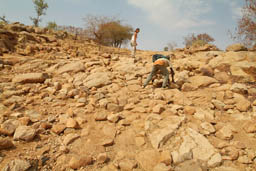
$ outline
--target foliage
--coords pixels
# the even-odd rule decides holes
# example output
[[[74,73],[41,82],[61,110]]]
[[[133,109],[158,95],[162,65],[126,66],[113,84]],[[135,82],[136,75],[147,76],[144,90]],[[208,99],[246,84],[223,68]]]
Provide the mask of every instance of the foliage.
[[[0,17],[0,25],[7,24],[10,22],[7,20],[5,15],[1,16]]]
[[[38,27],[39,26],[39,22],[41,22],[40,16],[41,17],[42,15],[46,15],[46,13],[45,12],[48,7],[48,4],[44,1],[46,0],[33,0],[34,5],[36,12],[37,16],[35,17],[30,17],[30,18],[33,22],[34,26]]]
[[[51,30],[57,30],[58,28],[58,24],[57,26],[56,22],[48,22],[46,28],[47,28]]]
[[[231,37],[235,40],[237,40],[245,45],[245,46],[250,47],[251,47],[256,45],[256,0],[245,0],[245,5],[242,10],[242,18],[238,20],[238,25],[234,34],[231,33]]]
[[[57,26],[57,30],[60,30],[65,31],[76,36],[75,37],[77,40],[77,36],[78,37],[82,39],[84,39],[88,38],[88,33],[83,28],[71,26]]]
[[[211,36],[206,33],[195,35],[193,32],[192,34],[185,37],[184,38],[184,43],[186,47],[195,46],[202,46],[211,42],[215,41]]]
[[[177,46],[177,43],[175,42],[171,42],[167,44],[167,46],[170,51],[174,50]]]
[[[97,16],[93,16],[89,15],[84,18],[85,23],[87,32],[89,37],[93,39],[100,44],[108,46],[119,47],[123,44],[127,43],[130,38],[131,38],[133,30],[132,27],[131,27],[127,25],[123,25],[120,20],[118,20],[112,17]]]
[[[164,51],[168,51],[168,47],[164,47]]]

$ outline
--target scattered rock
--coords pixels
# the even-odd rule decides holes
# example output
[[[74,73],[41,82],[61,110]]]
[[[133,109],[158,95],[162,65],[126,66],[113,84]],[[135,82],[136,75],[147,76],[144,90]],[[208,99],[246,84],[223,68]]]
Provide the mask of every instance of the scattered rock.
[[[77,72],[84,71],[85,69],[85,67],[83,63],[79,62],[75,62],[73,63],[69,63],[65,65],[58,69],[57,73],[60,74],[62,74],[68,72],[72,72],[76,73]]]
[[[14,140],[20,140],[29,141],[33,140],[36,134],[36,130],[28,126],[19,126],[16,130],[13,137]]]
[[[62,124],[56,124],[55,126],[54,124],[51,130],[55,133],[59,135],[61,133],[66,129],[66,125]]]
[[[48,74],[44,73],[26,73],[28,74],[24,74],[16,75],[12,80],[12,82],[17,83],[42,83],[48,78]]]
[[[25,171],[31,167],[31,164],[27,161],[18,159],[14,159],[16,160],[13,160],[5,166],[3,170],[6,171],[12,170],[15,171]]]
[[[158,152],[155,150],[147,150],[145,151],[141,151],[137,156],[136,154],[136,159],[140,165],[144,170],[150,170],[155,167],[158,163],[159,158],[160,156],[159,152]]]
[[[208,167],[213,168],[211,167],[216,167],[221,165],[222,161],[221,155],[218,153],[216,153],[216,154],[212,156],[210,160],[209,160],[207,164],[208,164]]]
[[[100,153],[97,157],[97,162],[102,164],[107,162],[109,158],[108,159],[107,153]]]
[[[66,126],[68,128],[79,128],[79,124],[78,123],[75,119],[71,118],[70,117],[67,121]]]
[[[70,144],[80,137],[78,134],[75,134],[71,133],[67,135],[66,135],[63,141],[64,146],[65,145],[69,145]]]
[[[0,136],[0,150],[7,149],[14,147],[14,145],[10,139],[8,138],[1,138]]]
[[[135,169],[137,165],[136,162],[128,159],[124,159],[126,160],[121,160],[123,161],[119,162],[119,166],[122,171],[129,171],[134,169],[134,167]]]
[[[93,160],[91,156],[72,156],[72,157],[69,162],[69,167],[73,169],[80,169],[82,167],[87,167],[85,166],[89,165],[93,163]]]

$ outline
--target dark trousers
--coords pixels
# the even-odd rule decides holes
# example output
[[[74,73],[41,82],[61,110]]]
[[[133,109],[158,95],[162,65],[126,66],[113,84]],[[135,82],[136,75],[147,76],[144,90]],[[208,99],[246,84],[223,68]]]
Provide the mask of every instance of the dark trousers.
[[[153,66],[152,70],[150,74],[147,78],[147,79],[144,84],[144,87],[148,85],[148,84],[157,73],[159,70],[164,77],[164,79],[162,84],[162,88],[165,88],[169,81],[169,73],[168,69],[164,66],[160,65],[153,65]]]

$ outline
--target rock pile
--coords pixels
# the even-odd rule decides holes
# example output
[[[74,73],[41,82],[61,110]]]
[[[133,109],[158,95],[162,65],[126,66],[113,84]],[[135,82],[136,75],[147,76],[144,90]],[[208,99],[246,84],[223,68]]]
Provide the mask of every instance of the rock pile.
[[[256,170],[256,148],[256,128],[255,124],[256,118],[256,52],[239,49],[237,45],[225,51],[219,51],[215,48],[196,50],[187,53],[186,49],[181,49],[173,52],[174,56],[172,60],[176,73],[175,78],[176,83],[172,85],[170,89],[160,89],[162,79],[157,79],[145,89],[140,88],[151,69],[151,56],[156,52],[146,51],[138,51],[138,61],[134,62],[128,49],[119,49],[108,47],[103,47],[98,51],[98,45],[86,41],[82,42],[73,39],[71,35],[64,32],[55,32],[14,23],[3,27],[0,31],[0,51],[4,54],[0,58],[0,166],[1,170],[26,170],[30,169],[47,170],[66,170],[70,169],[85,170],[98,170],[107,171],[111,170],[158,171],[211,170],[215,171]]]

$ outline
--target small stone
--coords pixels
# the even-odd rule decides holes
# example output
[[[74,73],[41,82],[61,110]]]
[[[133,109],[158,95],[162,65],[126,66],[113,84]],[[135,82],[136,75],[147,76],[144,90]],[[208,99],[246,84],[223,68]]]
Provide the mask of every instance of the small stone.
[[[140,147],[144,145],[145,145],[146,142],[145,141],[144,137],[136,137],[135,140],[137,146]]]
[[[41,123],[40,127],[46,130],[47,129],[51,129],[52,127],[52,125],[51,124],[47,122],[42,122],[44,123]]]
[[[216,154],[212,156],[210,160],[208,162],[208,167],[212,167],[210,168],[216,167],[221,165],[222,161],[221,155],[218,153],[216,153]]]
[[[128,159],[125,159],[123,160],[118,164],[121,170],[124,171],[130,171],[137,167],[137,166],[136,162]]]
[[[117,123],[120,119],[121,118],[119,114],[111,114],[107,116],[107,120],[113,123]]]
[[[124,119],[119,122],[122,126],[130,126],[132,121],[125,119]]]
[[[71,133],[67,135],[66,135],[63,141],[64,146],[65,145],[69,145],[70,144],[80,137],[78,134],[75,134]]]
[[[53,125],[52,129],[51,130],[55,133],[59,135],[61,133],[65,130],[66,126],[67,125],[61,124],[56,124],[58,125]]]
[[[256,106],[256,100],[254,100],[255,101],[251,104],[255,106]]]
[[[97,113],[95,117],[95,120],[98,121],[106,121],[107,119],[107,114],[105,113]]]
[[[72,118],[69,118],[66,123],[66,127],[69,128],[79,128],[79,126],[76,120]]]
[[[21,124],[22,125],[26,125],[27,127],[28,123],[29,125],[30,119],[29,117],[21,117],[23,118],[19,118],[19,120]]]
[[[82,167],[84,167],[93,163],[93,161],[92,157],[88,156],[73,156],[69,162],[69,167],[73,169],[78,169]]]
[[[108,159],[107,153],[100,153],[97,157],[97,162],[102,164],[108,161],[109,157]]]
[[[15,131],[16,129],[19,125],[20,124],[18,120],[8,119],[10,120],[6,120],[1,126],[0,133],[4,134],[5,135],[12,135]]]
[[[219,130],[216,134],[216,136],[220,138],[221,139],[225,140],[229,140],[233,138],[233,134],[231,129],[227,126],[225,126]]]
[[[8,149],[14,147],[14,145],[10,139],[8,138],[1,138],[0,136],[0,150],[4,149]]]
[[[160,114],[165,110],[164,106],[161,104],[156,105],[155,107],[153,107],[152,111],[153,109],[153,113]]]
[[[166,151],[161,152],[160,156],[160,160],[158,160],[162,163],[163,163],[168,166],[171,165],[172,161],[172,157],[169,151],[165,150]]]
[[[239,156],[239,152],[236,148],[232,146],[229,146],[221,150],[222,159],[225,160],[237,160]]]
[[[185,106],[184,109],[184,114],[193,115],[196,111],[195,107],[189,106]]]
[[[247,122],[244,127],[244,130],[248,133],[255,133],[256,131],[256,126],[254,122]]]
[[[251,164],[252,162],[251,158],[250,160],[249,157],[244,155],[245,156],[241,156],[238,158],[238,162],[244,164]]]
[[[102,142],[101,141],[101,145],[106,146],[110,146],[114,144],[114,139],[112,138],[104,138]]]
[[[48,74],[46,73],[26,73],[24,74],[16,75],[12,80],[12,82],[17,83],[43,83],[46,79],[47,77],[48,79]]]
[[[167,165],[163,163],[160,163],[156,165],[153,169],[153,171],[172,171],[172,167],[171,166],[167,166]]]
[[[224,103],[218,100],[212,100],[212,102],[216,109],[220,110],[224,110],[223,109],[225,105]]]
[[[34,138],[36,134],[36,130],[30,127],[26,126],[19,126],[16,130],[13,137],[15,141],[16,140],[20,140],[29,141],[33,140],[33,138]]]
[[[27,161],[18,159],[14,159],[16,160],[13,160],[9,163],[2,169],[5,171],[10,171],[8,170],[13,171],[25,171],[31,167],[30,163]]]
[[[90,132],[90,129],[88,128],[83,128],[81,132],[81,136],[88,136]]]
[[[206,131],[210,133],[214,133],[216,131],[213,125],[207,122],[203,122],[201,125],[202,128]]]
[[[65,146],[60,146],[60,149],[59,149],[61,152],[66,154],[69,153],[69,149]]]

